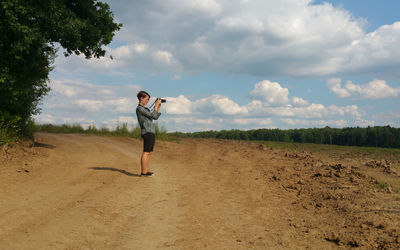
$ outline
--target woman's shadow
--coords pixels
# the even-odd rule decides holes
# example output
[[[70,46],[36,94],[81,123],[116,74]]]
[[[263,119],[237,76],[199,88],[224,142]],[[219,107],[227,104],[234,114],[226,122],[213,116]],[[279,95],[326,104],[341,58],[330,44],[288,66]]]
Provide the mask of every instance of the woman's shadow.
[[[119,172],[124,174],[128,176],[142,177],[140,175],[136,174],[123,170],[115,168],[109,167],[91,167],[88,169],[99,170],[105,170]]]

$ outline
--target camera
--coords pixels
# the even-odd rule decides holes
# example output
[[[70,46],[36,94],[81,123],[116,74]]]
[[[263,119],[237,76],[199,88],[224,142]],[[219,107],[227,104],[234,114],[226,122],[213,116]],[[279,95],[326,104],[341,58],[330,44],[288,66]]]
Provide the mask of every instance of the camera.
[[[156,98],[161,100],[161,103],[165,103],[166,101],[166,99],[158,98]]]

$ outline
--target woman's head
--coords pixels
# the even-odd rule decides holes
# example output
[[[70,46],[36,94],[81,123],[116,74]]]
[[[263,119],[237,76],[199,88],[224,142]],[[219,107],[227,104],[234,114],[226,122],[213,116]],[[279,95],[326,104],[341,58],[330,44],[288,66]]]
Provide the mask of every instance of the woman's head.
[[[142,105],[147,105],[148,102],[150,98],[150,95],[145,91],[140,91],[139,93],[138,91],[137,97],[139,101],[139,103],[144,104]]]

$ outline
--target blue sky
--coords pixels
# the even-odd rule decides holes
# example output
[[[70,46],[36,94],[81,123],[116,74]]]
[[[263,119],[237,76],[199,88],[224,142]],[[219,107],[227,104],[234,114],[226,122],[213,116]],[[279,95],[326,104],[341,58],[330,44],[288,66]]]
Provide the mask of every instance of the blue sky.
[[[112,127],[125,122],[132,126],[137,124],[135,109],[137,105],[136,93],[142,89],[147,91],[154,97],[163,97],[168,100],[162,107],[159,123],[165,125],[168,131],[193,131],[231,129],[333,127],[389,125],[400,127],[400,20],[396,12],[400,7],[400,1],[344,0],[327,1],[295,0],[203,0],[129,1],[108,0],[117,22],[122,22],[124,26],[116,35],[113,42],[107,48],[107,58],[87,60],[80,56],[63,57],[60,51],[50,76],[51,93],[43,100],[42,113],[35,119],[40,123],[95,125],[99,127]]]

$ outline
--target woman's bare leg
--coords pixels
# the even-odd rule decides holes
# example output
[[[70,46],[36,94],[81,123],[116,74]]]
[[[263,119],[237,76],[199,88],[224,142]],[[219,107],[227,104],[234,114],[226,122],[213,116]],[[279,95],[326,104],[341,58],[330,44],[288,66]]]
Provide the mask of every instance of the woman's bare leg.
[[[143,152],[141,159],[141,173],[143,174],[148,172],[148,168],[149,162],[152,152]]]

